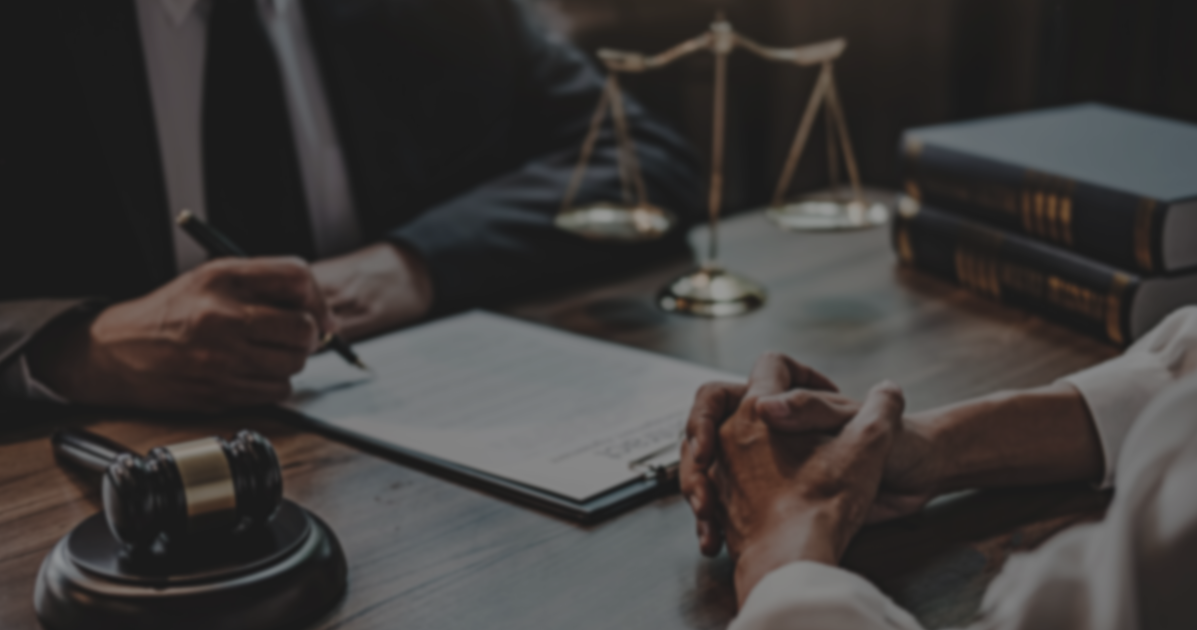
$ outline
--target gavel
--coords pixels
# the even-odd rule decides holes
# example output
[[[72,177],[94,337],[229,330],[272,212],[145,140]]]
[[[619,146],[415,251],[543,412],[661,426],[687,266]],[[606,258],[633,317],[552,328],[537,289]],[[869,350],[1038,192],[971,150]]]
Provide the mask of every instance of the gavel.
[[[108,439],[83,430],[69,429],[55,432],[52,441],[56,456],[82,467],[103,474],[102,495],[105,517],[115,538],[133,549],[149,549],[157,540],[169,545],[189,538],[240,534],[269,522],[282,503],[282,476],[277,454],[268,440],[254,431],[242,430],[231,440],[212,437],[154,448],[144,457]]]

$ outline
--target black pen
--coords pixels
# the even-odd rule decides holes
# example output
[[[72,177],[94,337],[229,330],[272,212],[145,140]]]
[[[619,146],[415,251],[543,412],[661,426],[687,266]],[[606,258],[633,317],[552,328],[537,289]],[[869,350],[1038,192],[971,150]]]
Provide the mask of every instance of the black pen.
[[[213,257],[232,257],[247,258],[248,254],[222,233],[186,209],[178,215],[176,221],[179,226]],[[321,341],[321,345],[329,347],[348,362],[363,370],[370,370],[358,357],[349,344],[338,335],[327,332]]]

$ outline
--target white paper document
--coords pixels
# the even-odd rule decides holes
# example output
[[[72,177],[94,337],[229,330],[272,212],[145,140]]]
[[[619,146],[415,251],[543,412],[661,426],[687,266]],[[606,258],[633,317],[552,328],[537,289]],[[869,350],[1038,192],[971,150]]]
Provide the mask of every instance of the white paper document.
[[[293,382],[295,393],[288,406],[317,421],[582,502],[644,475],[643,461],[667,454],[675,461],[678,441],[698,386],[710,380],[744,380],[740,377],[655,354],[592,339],[477,310],[355,345],[355,350],[376,374],[365,375],[331,353],[312,358]]]

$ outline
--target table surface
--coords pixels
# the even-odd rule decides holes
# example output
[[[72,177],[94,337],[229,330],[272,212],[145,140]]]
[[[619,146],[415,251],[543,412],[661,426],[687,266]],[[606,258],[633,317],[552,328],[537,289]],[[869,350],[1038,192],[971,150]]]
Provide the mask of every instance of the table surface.
[[[268,435],[281,453],[287,496],[321,516],[339,536],[349,559],[349,591],[339,606],[312,627],[347,629],[388,628],[572,628],[722,628],[735,614],[731,566],[726,556],[705,560],[696,548],[690,511],[675,493],[595,525],[582,527],[382,458],[274,418],[244,414],[217,418],[159,418],[68,410],[49,420],[8,412],[0,436],[0,628],[37,628],[31,598],[38,567],[53,543],[101,505],[94,481],[55,465],[47,437],[54,424],[82,425],[143,451],[154,446],[249,427]],[[909,410],[921,409],[1000,389],[1038,385],[1117,354],[1114,348],[1026,314],[984,300],[896,265],[885,230],[827,234],[795,234],[778,231],[759,213],[729,219],[720,230],[724,264],[767,285],[771,295],[765,308],[740,318],[709,320],[662,313],[652,303],[656,290],[691,264],[680,260],[632,277],[502,308],[514,316],[744,374],[762,351],[781,350],[825,372],[849,395],[860,396],[875,382],[888,377],[905,388]],[[849,548],[844,564],[873,581],[930,627],[964,623],[974,616],[983,590],[1011,552],[1031,548],[1067,525],[1100,517],[1108,497],[1080,486],[980,492],[939,502],[914,517],[866,529]]]

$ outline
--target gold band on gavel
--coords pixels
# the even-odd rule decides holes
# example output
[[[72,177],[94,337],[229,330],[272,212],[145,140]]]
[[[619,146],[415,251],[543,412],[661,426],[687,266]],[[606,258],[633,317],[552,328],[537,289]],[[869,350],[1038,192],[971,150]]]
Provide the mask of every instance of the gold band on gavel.
[[[188,515],[188,531],[193,533],[234,521],[236,512],[236,496],[229,462],[217,438],[204,438],[165,447],[173,457],[182,480]]]

